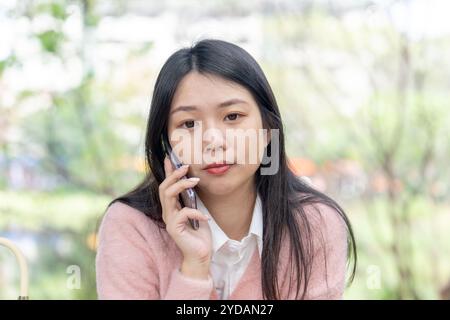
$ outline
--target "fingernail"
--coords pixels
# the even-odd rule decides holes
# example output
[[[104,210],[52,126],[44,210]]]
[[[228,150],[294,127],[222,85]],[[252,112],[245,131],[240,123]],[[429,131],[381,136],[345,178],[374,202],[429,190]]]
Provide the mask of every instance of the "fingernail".
[[[183,165],[178,169],[182,170],[187,168],[188,166],[189,168],[189,164],[185,164]]]
[[[196,177],[192,177],[188,179],[191,181],[196,182],[200,180],[200,178]]]

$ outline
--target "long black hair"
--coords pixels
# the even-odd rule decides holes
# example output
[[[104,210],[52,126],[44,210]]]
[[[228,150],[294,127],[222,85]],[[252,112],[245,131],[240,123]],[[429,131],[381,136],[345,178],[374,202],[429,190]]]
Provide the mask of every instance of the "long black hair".
[[[282,121],[275,97],[267,80],[260,66],[245,50],[234,44],[219,40],[207,39],[198,42],[191,47],[181,49],[172,54],[163,66],[156,80],[147,125],[145,148],[147,173],[143,181],[130,192],[113,200],[110,205],[116,201],[122,202],[142,212],[154,221],[161,229],[165,229],[158,190],[159,185],[165,178],[163,161],[165,156],[161,144],[161,136],[166,135],[170,107],[174,94],[181,79],[191,71],[218,76],[243,86],[251,93],[257,103],[262,117],[264,128],[279,130],[279,170],[274,175],[262,175],[259,168],[256,174],[256,189],[261,198],[263,211],[263,250],[261,258],[261,282],[264,298],[272,300],[280,299],[277,268],[282,239],[283,231],[288,230],[290,245],[290,255],[293,259],[297,280],[296,298],[300,292],[303,299],[305,296],[311,272],[312,258],[312,242],[311,225],[303,207],[310,204],[325,204],[335,209],[347,226],[348,238],[348,259],[354,258],[351,270],[350,283],[353,279],[356,267],[356,246],[351,226],[342,208],[331,198],[316,190],[296,176],[289,167],[286,156]],[[271,141],[266,148],[270,155]]]

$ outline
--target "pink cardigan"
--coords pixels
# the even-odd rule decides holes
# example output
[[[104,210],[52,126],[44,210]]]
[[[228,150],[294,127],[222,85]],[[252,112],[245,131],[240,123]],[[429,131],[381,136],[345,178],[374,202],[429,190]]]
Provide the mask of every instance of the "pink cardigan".
[[[99,243],[96,259],[97,290],[99,299],[168,299],[172,300],[185,299],[189,300],[200,299],[218,299],[211,277],[207,280],[190,278],[180,273],[179,269],[182,259],[182,253],[164,229],[160,230],[152,220],[139,211],[123,203],[117,202],[108,208],[99,230]],[[304,209],[312,219],[315,248],[310,281],[306,295],[306,299],[341,299],[344,291],[347,253],[347,233],[345,225],[334,210],[324,205],[316,205],[321,214],[310,205]],[[260,255],[256,250],[246,270],[229,298],[233,300],[262,300]],[[295,290],[288,294],[289,284],[288,269],[289,253],[289,241],[283,236],[278,270],[281,295],[282,299],[295,299]]]

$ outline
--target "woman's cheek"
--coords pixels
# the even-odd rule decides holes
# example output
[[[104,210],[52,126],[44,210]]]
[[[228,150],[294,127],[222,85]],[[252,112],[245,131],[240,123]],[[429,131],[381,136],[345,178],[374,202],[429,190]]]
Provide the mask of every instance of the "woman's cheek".
[[[259,167],[259,165],[257,164],[240,164],[242,165],[238,165],[238,170],[235,171],[235,173],[240,180],[246,180],[255,174]]]

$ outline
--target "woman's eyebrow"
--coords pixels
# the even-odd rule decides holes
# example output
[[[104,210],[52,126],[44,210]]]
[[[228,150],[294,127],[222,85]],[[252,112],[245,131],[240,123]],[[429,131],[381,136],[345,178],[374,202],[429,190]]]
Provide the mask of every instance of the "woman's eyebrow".
[[[219,108],[226,107],[236,104],[241,104],[239,103],[247,104],[247,102],[243,100],[237,98],[233,98],[223,102],[218,105]]]
[[[236,104],[249,104],[245,101],[237,98],[233,98],[220,103],[220,104],[217,105],[218,108],[228,107],[233,105]],[[189,106],[180,106],[172,110],[170,114],[174,114],[175,112],[182,111],[193,111],[197,110],[197,107],[193,105]]]

